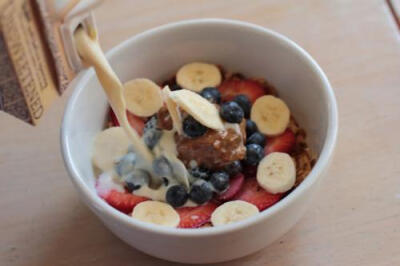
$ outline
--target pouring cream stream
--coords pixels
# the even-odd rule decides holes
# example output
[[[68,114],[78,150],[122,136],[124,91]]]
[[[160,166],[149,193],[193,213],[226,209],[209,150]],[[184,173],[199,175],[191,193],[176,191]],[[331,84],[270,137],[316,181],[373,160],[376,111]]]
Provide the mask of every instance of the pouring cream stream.
[[[130,139],[135,151],[140,159],[139,161],[140,167],[156,176],[152,168],[152,162],[154,158],[153,154],[151,152],[141,139],[137,132],[132,129],[128,121],[126,113],[126,106],[123,94],[123,85],[111,67],[98,43],[96,31],[89,29],[87,33],[84,28],[80,27],[76,31],[74,35],[77,49],[84,63],[94,67],[98,78],[107,96],[109,102],[121,125]]]

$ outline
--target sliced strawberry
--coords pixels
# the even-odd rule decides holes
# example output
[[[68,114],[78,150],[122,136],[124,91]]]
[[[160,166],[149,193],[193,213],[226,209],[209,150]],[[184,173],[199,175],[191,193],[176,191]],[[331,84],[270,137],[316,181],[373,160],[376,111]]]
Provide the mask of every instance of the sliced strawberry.
[[[113,110],[112,109],[111,107],[109,113],[110,120],[113,126],[120,126],[119,122]]]
[[[228,190],[221,194],[216,197],[217,200],[221,201],[225,201],[229,200],[235,196],[241,188],[244,182],[244,175],[241,173],[238,174],[229,180],[229,186]]]
[[[266,91],[260,83],[253,80],[245,79],[232,78],[224,81],[222,83],[219,87],[219,91],[221,92],[222,101],[228,101],[233,100],[234,97],[240,94],[246,95],[252,103],[259,97],[266,94]]]
[[[259,186],[255,178],[247,178],[244,183],[242,189],[238,192],[234,198],[237,200],[242,200],[254,204],[261,211],[271,206],[277,202],[282,198],[282,194],[272,194],[268,192]]]
[[[142,136],[145,123],[144,119],[131,113],[128,111],[126,111],[128,120],[133,129],[135,129],[138,133],[140,136],[141,134]],[[120,124],[115,114],[111,108],[109,113],[111,124],[114,126],[120,126]]]
[[[128,111],[127,112],[127,117],[130,124],[135,131],[141,136],[143,133],[145,122],[142,118],[133,114]]]
[[[133,208],[139,203],[148,200],[148,198],[143,197],[131,194],[131,193],[116,191],[118,190],[111,190],[110,192],[103,196],[102,197],[107,203],[122,212],[127,213],[127,214],[132,212]]]
[[[216,208],[218,208],[216,204],[212,202],[209,202],[204,205],[199,206],[195,207],[183,207],[176,209],[176,210],[180,216],[180,223],[178,227],[181,228],[197,228],[210,221],[211,217],[211,215]]]
[[[265,155],[266,155],[273,152],[283,152],[288,153],[292,150],[295,145],[296,140],[295,137],[294,133],[289,129],[288,128],[285,132],[278,136],[270,138],[268,138],[266,146],[264,147],[264,151]]]
[[[143,201],[148,200],[148,198],[137,196],[130,193],[126,192],[123,186],[119,183],[114,181],[112,175],[106,172],[100,175],[96,181],[95,187],[98,195],[103,199],[110,205],[122,212],[126,213],[130,213],[137,204]]]

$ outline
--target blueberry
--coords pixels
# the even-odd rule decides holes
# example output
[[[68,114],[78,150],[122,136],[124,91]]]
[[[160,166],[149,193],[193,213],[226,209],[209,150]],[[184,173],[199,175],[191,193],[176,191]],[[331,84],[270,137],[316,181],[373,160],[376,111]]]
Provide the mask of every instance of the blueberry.
[[[213,194],[213,187],[207,182],[203,180],[197,180],[192,186],[191,190],[189,194],[189,198],[194,202],[198,204],[202,204],[208,201],[212,198]]]
[[[154,147],[158,142],[161,137],[162,133],[162,131],[161,130],[157,128],[157,118],[158,117],[154,116],[148,120],[145,125],[142,138],[146,145],[151,149],[155,148]]]
[[[250,116],[251,104],[250,100],[249,99],[246,95],[242,94],[238,95],[232,100],[235,102],[241,107],[244,113],[244,117],[247,118]]]
[[[206,180],[208,180],[210,175],[210,171],[207,168],[203,167],[199,166],[201,167],[196,167],[189,170],[189,172],[194,178],[198,178]]]
[[[221,95],[218,89],[214,87],[205,87],[200,93],[201,96],[206,99],[212,103],[217,103],[218,105],[221,101]]]
[[[152,166],[155,173],[160,176],[168,176],[166,177],[172,176],[172,168],[167,158],[163,156],[161,156],[153,160]]]
[[[240,123],[242,120],[244,116],[244,113],[241,107],[235,102],[231,101],[232,102],[227,102],[221,105],[220,116],[226,121],[232,123]]]
[[[231,176],[233,176],[241,172],[242,172],[242,166],[241,162],[237,160],[232,162],[228,165],[225,167],[225,171]]]
[[[157,120],[158,120],[156,115],[153,116],[147,120],[147,121],[144,126],[144,132],[149,131],[147,130],[152,130],[157,128]]]
[[[134,171],[136,162],[136,154],[132,152],[128,152],[128,153],[119,159],[115,166],[115,170],[116,172],[119,176],[123,176],[128,174],[133,171]]]
[[[247,138],[246,144],[257,144],[263,147],[265,146],[265,142],[266,140],[264,135],[259,132],[255,132]]]
[[[149,184],[150,180],[150,175],[145,171],[141,170],[137,170],[127,175],[123,176],[123,178],[122,178],[125,183],[127,190],[131,192],[140,188],[142,185]]]
[[[217,191],[222,192],[226,190],[229,186],[229,174],[225,172],[221,171],[217,171],[219,172],[215,172],[211,175],[210,182]]]
[[[248,165],[257,165],[264,156],[264,150],[260,145],[256,144],[248,144],[250,145],[246,145],[246,154],[245,163]]]
[[[246,122],[246,136],[250,136],[254,133],[258,131],[258,130],[257,126],[255,122],[249,119],[247,119]]]
[[[207,127],[206,127],[201,124],[191,116],[189,116],[185,118],[183,122],[183,130],[186,135],[193,138],[201,136],[205,134],[207,130]]]
[[[166,201],[173,207],[179,207],[183,205],[184,205],[188,198],[188,193],[187,193],[185,188],[181,185],[173,185],[175,186],[171,186],[167,191],[166,196]]]
[[[177,84],[172,84],[170,87],[170,89],[171,91],[180,90],[183,88],[181,87]]]
[[[164,185],[164,186],[168,186],[169,182],[169,179],[165,177],[164,178],[163,176],[162,181]]]

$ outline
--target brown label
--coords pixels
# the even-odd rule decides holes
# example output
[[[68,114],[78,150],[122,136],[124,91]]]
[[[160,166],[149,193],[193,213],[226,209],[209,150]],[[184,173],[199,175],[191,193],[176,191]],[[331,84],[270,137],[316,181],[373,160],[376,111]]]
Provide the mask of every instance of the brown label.
[[[32,122],[30,115],[24,96],[20,87],[18,79],[14,70],[12,62],[8,54],[5,42],[2,33],[0,35],[0,109],[15,116],[20,119],[30,123]]]

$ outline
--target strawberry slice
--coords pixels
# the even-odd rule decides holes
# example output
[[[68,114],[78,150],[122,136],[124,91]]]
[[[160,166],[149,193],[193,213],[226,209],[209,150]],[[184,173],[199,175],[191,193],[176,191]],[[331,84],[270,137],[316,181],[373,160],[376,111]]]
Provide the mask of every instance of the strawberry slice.
[[[111,107],[109,113],[110,120],[113,126],[117,127],[120,126],[119,122],[113,110],[112,109]]]
[[[249,99],[252,104],[255,100],[261,96],[266,94],[266,91],[260,83],[253,80],[245,79],[232,78],[227,80],[223,81],[219,88],[220,94],[221,92],[222,101],[231,101],[236,96],[242,94],[246,95]]]
[[[267,142],[266,146],[264,148],[264,154],[266,155],[273,152],[281,152],[288,153],[292,150],[295,145],[296,140],[295,137],[294,133],[289,129],[288,128],[285,132],[278,136],[274,137],[268,139]]]
[[[277,202],[281,199],[283,194],[272,194],[268,192],[259,186],[255,178],[247,178],[244,183],[242,189],[238,192],[234,198],[237,200],[242,200],[254,204],[261,211],[271,206]]]
[[[126,111],[127,115],[128,122],[129,122],[133,129],[135,129],[140,136],[143,134],[144,124],[145,126],[145,121],[140,117],[133,114],[128,111]],[[120,126],[120,124],[115,114],[111,108],[109,114],[110,120],[113,126]]]
[[[139,203],[148,200],[148,198],[143,197],[135,195],[130,193],[117,191],[118,190],[112,190],[107,193],[107,194],[102,196],[102,197],[107,203],[120,211],[125,213],[127,214],[131,213],[134,207]]]
[[[114,181],[112,175],[108,173],[102,173],[98,178],[95,185],[96,191],[99,196],[103,199],[110,205],[122,212],[127,213],[131,213],[134,207],[140,202],[148,200],[148,198],[143,197],[131,194],[125,191],[124,187],[120,184]]]
[[[133,114],[128,111],[127,112],[127,118],[129,122],[129,123],[134,130],[141,136],[143,133],[144,128],[145,124],[145,121],[140,117]]]
[[[178,227],[181,228],[197,228],[209,222],[211,218],[211,215],[216,208],[218,208],[216,204],[212,202],[209,202],[204,205],[199,206],[195,207],[183,207],[176,209],[176,210],[180,216],[180,223]]]
[[[241,173],[238,174],[229,180],[229,186],[228,190],[221,194],[216,197],[217,200],[222,201],[226,201],[232,199],[238,192],[241,188],[244,182],[244,175]]]

